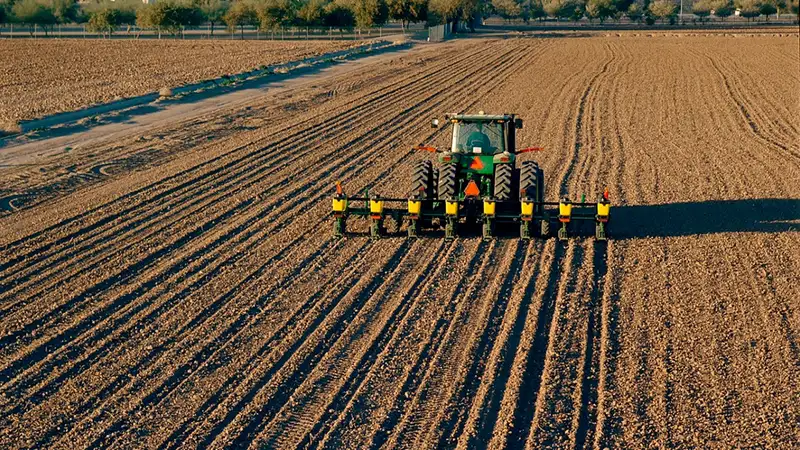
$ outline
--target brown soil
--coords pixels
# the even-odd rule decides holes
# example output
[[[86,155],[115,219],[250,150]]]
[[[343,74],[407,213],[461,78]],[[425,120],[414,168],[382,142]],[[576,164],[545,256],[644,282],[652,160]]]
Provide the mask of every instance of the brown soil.
[[[11,194],[35,197],[0,218],[0,438],[12,448],[173,448],[182,447],[321,448],[544,448],[741,447],[792,448],[800,435],[800,341],[800,232],[800,60],[797,35],[736,38],[698,36],[471,40],[424,47],[364,68],[355,76],[326,78],[280,97],[253,98],[250,104],[162,127],[156,134],[89,145],[35,168],[3,170],[1,183]],[[606,245],[579,236],[564,244],[554,240],[404,239],[331,238],[329,195],[337,179],[352,193],[369,186],[386,195],[406,195],[413,164],[432,155],[408,150],[420,142],[444,143],[445,133],[428,128],[429,119],[450,111],[518,112],[526,121],[520,143],[546,147],[534,156],[545,170],[548,198],[563,196],[595,198],[608,186],[613,201],[611,239]],[[104,173],[67,186],[68,173],[87,174],[100,165]],[[144,162],[136,167],[111,163],[139,154]]]
[[[355,44],[351,41],[296,41],[292,42],[217,40],[93,40],[69,39],[60,40],[0,39],[0,80],[0,122],[26,120],[121,98],[141,95],[180,85],[247,71],[266,65],[279,64],[349,47]]]

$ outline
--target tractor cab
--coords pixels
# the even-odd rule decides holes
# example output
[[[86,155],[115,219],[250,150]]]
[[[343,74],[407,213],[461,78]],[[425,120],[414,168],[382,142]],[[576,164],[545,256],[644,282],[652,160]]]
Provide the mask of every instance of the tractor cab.
[[[453,152],[492,155],[505,152],[505,132],[501,123],[490,121],[474,121],[470,122],[465,121],[461,122],[455,122],[454,127],[451,148]]]
[[[453,124],[452,142],[450,151],[454,153],[466,154],[496,155],[507,152],[513,154],[515,149],[515,130],[522,127],[522,120],[517,118],[513,115],[488,115],[481,112],[475,115],[446,115],[445,119]],[[434,120],[433,126],[438,128],[438,120]]]

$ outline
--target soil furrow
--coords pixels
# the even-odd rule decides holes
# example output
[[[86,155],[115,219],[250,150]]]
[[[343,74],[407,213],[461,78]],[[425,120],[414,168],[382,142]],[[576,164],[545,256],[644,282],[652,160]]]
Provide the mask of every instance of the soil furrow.
[[[185,196],[174,199],[179,205],[181,200],[193,199],[189,206],[200,204],[197,208],[188,211],[195,211],[220,199],[220,195],[228,196],[260,181],[264,174],[270,174],[273,179],[275,167],[271,164],[276,161],[281,165],[277,168],[290,167],[288,163],[290,155],[294,160],[292,167],[300,164],[297,159],[307,154],[313,154],[317,141],[328,136],[334,136],[344,129],[349,129],[353,124],[351,119],[362,120],[366,123],[375,116],[380,116],[379,112],[370,111],[367,115],[359,112],[357,108],[353,108],[353,117],[342,114],[337,117],[339,120],[331,124],[326,122],[327,128],[302,130],[270,145],[275,147],[285,144],[307,141],[307,145],[301,145],[297,151],[291,153],[270,151],[270,146],[261,147],[257,153],[266,153],[266,160],[255,165],[259,169],[237,173],[236,170],[242,167],[246,168],[254,166],[252,159],[253,154],[239,160],[236,165],[224,165],[225,184],[233,185],[237,189],[219,190],[222,194],[218,194],[213,197],[209,195],[209,200],[204,203],[199,204],[199,200],[204,200],[205,196],[197,199],[198,195],[204,192],[196,179],[189,183],[183,183],[187,188]],[[121,229],[113,228],[102,235],[71,252],[71,256],[80,255],[85,262],[88,256],[83,250],[94,248],[96,241],[110,235],[119,236]],[[160,216],[156,213],[167,211],[174,217],[177,212],[171,202],[167,202],[162,205],[163,209],[157,211],[143,218],[138,223],[143,222],[147,219],[152,218],[158,219]],[[122,231],[130,231],[122,235],[134,236],[144,230],[138,228],[130,230],[131,227],[137,225],[137,221],[132,224],[126,224]],[[161,232],[172,223],[177,222],[178,217],[173,222],[168,222],[151,234],[146,234],[139,240],[145,240]],[[420,90],[415,92],[425,92],[429,85],[417,86],[416,80],[408,85]],[[243,178],[249,180],[245,186],[236,182]],[[37,267],[33,273],[40,277],[41,268]],[[390,91],[391,95],[401,91],[400,87]],[[430,86],[435,86],[440,80],[431,80]],[[218,182],[207,184],[219,188]],[[280,185],[281,180],[276,180],[273,185]],[[20,280],[16,280],[16,283],[25,282],[25,277]],[[413,92],[404,93],[397,96],[413,94]],[[364,106],[369,105],[373,100],[369,100]],[[386,106],[394,105],[389,101]],[[314,135],[314,139],[307,139]]]
[[[271,421],[263,426],[263,432],[249,445],[278,448],[297,447],[308,447],[313,439],[324,431],[322,427],[331,415],[341,410],[372,368],[377,356],[385,347],[397,329],[404,321],[415,297],[419,292],[424,275],[431,270],[443,243],[438,246],[432,244],[418,254],[427,264],[418,264],[412,259],[404,272],[394,272],[395,279],[387,281],[382,290],[375,292],[368,301],[377,311],[364,310],[354,319],[352,336],[348,333],[337,343],[297,390],[293,394],[293,403],[282,408]],[[357,341],[365,338],[366,342],[359,345]],[[383,309],[389,314],[381,314]],[[303,425],[313,425],[310,429]],[[376,313],[375,319],[369,316]],[[350,344],[349,339],[357,340]]]
[[[299,191],[300,188],[295,187],[293,192],[295,192]],[[352,161],[354,162],[351,162],[350,167],[353,167],[356,161]],[[291,205],[282,205],[282,208],[287,208]],[[291,197],[291,193],[286,195],[288,196],[286,197]],[[11,339],[12,337],[16,337],[13,335],[7,339]],[[308,204],[308,201],[307,202]]]

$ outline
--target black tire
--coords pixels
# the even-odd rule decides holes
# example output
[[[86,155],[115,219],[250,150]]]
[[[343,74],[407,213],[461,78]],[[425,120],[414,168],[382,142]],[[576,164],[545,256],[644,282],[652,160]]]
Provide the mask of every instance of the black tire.
[[[544,202],[545,198],[545,193],[544,195],[545,187],[545,183],[543,171],[541,168],[538,168],[538,187],[539,185],[538,194],[538,201],[540,202]]]
[[[440,200],[446,200],[457,196],[457,168],[455,164],[448,164],[440,167],[439,172],[437,192],[437,198]]]
[[[540,201],[540,191],[541,189],[539,173],[540,171],[538,165],[533,161],[525,161],[521,163],[520,174],[520,193],[525,197],[530,198],[536,201]]]
[[[499,164],[495,166],[494,173],[494,192],[493,190],[494,198],[498,201],[506,201],[511,200],[513,192],[512,193],[513,170],[512,166],[509,164]]]
[[[425,199],[433,198],[433,171],[431,161],[420,161],[416,166],[412,174],[411,193],[412,195],[421,194],[422,198]]]

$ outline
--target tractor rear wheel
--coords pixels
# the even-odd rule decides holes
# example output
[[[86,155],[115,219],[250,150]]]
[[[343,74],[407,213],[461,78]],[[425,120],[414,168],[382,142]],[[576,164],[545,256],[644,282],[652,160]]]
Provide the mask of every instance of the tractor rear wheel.
[[[433,198],[433,171],[431,161],[425,160],[426,161],[421,161],[416,165],[412,175],[411,195],[415,195],[419,194],[423,199],[428,199]]]
[[[455,164],[449,164],[442,166],[439,170],[437,197],[440,200],[445,200],[457,197],[457,168]]]
[[[540,171],[537,163],[533,161],[525,161],[521,163],[520,176],[520,192],[523,196],[534,200],[539,202],[541,197],[540,192],[541,188],[539,175]]]
[[[538,168],[537,172],[538,178],[538,187],[539,185],[538,196],[539,194],[538,201],[540,202],[544,202],[545,197],[544,193],[545,187],[545,183],[543,169],[539,168]]]
[[[494,192],[493,190],[494,198],[498,201],[509,201],[512,197],[512,189],[513,169],[510,164],[499,164],[495,166],[494,173]]]

